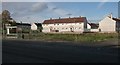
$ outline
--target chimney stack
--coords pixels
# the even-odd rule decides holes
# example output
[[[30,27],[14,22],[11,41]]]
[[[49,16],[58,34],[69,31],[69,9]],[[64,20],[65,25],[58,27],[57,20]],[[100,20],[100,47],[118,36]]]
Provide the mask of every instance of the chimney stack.
[[[59,19],[61,19],[60,16]]]
[[[84,16],[78,16],[82,18]]]
[[[49,19],[52,20],[52,18]]]
[[[112,18],[112,13],[107,16],[112,19],[113,17]]]
[[[113,17],[112,16],[112,12],[110,15],[111,20]]]

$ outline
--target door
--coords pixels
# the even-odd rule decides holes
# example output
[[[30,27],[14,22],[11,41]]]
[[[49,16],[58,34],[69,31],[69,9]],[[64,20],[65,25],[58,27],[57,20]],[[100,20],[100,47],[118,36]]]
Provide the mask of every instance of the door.
[[[70,31],[73,32],[74,31],[73,28],[70,28]]]

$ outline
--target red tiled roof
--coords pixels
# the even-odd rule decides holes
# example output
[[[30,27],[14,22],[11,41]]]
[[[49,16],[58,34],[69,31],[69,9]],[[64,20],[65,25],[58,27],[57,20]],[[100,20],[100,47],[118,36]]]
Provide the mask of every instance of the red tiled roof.
[[[44,24],[48,24],[61,23],[75,23],[88,21],[86,19],[86,17],[77,17],[75,18],[67,18],[55,19],[46,20],[42,23]]]

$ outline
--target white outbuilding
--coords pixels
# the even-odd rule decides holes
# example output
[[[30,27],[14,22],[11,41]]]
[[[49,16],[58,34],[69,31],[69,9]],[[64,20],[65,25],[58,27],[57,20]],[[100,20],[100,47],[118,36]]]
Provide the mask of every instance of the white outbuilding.
[[[37,25],[34,23],[32,23],[31,26],[31,30],[37,30]]]
[[[116,18],[113,18],[111,13],[110,15],[106,17],[102,20],[99,22],[99,32],[108,33],[116,32],[120,31],[120,19]]]

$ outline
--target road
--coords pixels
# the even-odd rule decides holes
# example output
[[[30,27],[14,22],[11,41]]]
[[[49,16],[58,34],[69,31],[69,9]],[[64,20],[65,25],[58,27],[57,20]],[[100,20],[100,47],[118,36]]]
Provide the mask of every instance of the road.
[[[83,43],[84,42],[77,44],[79,43],[69,42],[55,42],[39,41],[35,41],[19,40],[3,40],[2,43],[2,50],[3,54],[2,52],[3,57],[2,60],[3,64],[6,63],[117,63],[118,61],[118,50],[119,48],[113,46],[115,45],[108,46],[104,46],[104,44],[100,45],[96,45],[92,43],[93,44]]]

